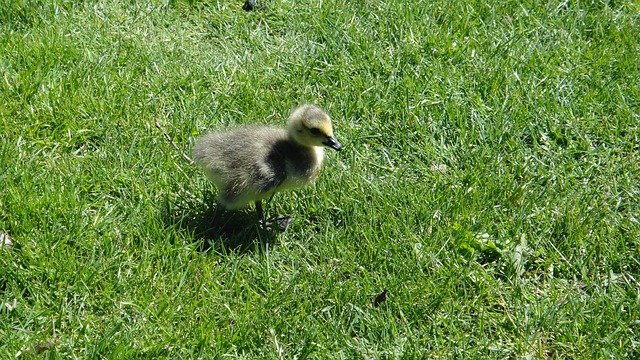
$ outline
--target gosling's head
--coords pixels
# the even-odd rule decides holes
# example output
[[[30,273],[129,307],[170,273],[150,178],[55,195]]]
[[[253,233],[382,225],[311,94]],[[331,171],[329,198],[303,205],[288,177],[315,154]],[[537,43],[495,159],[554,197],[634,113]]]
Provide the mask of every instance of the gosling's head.
[[[294,110],[289,117],[288,130],[290,139],[302,145],[309,146],[318,146],[316,147],[326,146],[336,150],[342,150],[342,145],[333,135],[331,119],[324,111],[315,105],[305,104]]]

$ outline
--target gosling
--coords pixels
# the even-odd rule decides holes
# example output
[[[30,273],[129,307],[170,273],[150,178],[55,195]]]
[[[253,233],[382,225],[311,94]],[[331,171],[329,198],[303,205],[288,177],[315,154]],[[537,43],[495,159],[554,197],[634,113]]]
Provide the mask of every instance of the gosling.
[[[203,169],[207,176],[219,190],[213,224],[217,225],[220,215],[227,209],[233,210],[242,208],[254,201],[260,227],[269,229],[271,224],[266,222],[262,207],[262,200],[277,192],[289,189],[304,187],[313,183],[318,177],[324,157],[324,146],[338,151],[342,149],[341,143],[334,137],[331,119],[323,110],[313,104],[305,104],[295,109],[289,116],[287,130],[266,126],[248,126],[229,131],[211,133],[202,137],[195,145],[193,153],[195,163]],[[290,217],[278,219],[282,231],[290,224]]]

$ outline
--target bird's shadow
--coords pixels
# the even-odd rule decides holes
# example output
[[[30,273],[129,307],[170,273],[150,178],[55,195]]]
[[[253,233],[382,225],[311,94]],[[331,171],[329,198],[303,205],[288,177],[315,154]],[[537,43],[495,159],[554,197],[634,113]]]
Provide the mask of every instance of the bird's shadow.
[[[221,214],[216,224],[213,223],[216,206],[215,198],[212,193],[206,192],[203,200],[194,199],[178,199],[174,201],[167,199],[162,210],[165,227],[176,227],[193,234],[194,241],[198,243],[198,249],[203,252],[213,251],[219,253],[226,254],[231,252],[242,253],[254,251],[272,243],[277,233],[272,230],[261,229],[258,225],[256,212],[247,210],[239,211],[227,211]]]

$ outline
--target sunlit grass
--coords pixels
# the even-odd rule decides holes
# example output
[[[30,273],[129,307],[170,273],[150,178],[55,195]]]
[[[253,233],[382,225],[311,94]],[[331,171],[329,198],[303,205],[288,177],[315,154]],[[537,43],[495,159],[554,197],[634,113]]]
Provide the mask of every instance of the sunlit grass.
[[[293,2],[267,1],[269,11],[243,12],[242,1],[230,2],[1,2],[0,16],[0,232],[9,236],[14,248],[0,250],[0,358],[29,358],[41,353],[52,357],[285,358],[621,358],[638,356],[640,219],[639,9],[633,2],[442,2],[309,0]],[[208,227],[216,191],[199,170],[183,159],[154,124],[158,122],[187,155],[196,138],[208,131],[253,122],[283,125],[290,109],[301,102],[316,102],[332,115],[337,138],[346,146],[341,153],[330,153],[315,187],[277,195],[265,207],[270,215],[291,215],[295,223],[283,234],[258,232],[251,209],[227,217],[234,230],[217,237]],[[386,288],[388,299],[374,308],[371,301]]]

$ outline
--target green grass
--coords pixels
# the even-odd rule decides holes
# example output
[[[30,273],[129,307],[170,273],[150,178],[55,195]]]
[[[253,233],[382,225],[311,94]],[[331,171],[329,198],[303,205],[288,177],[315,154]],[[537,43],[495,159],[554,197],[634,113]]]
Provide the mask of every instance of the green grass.
[[[424,1],[270,0],[268,12],[243,12],[242,1],[166,1],[162,2],[1,0],[0,8],[0,231],[12,237],[13,250],[0,250],[0,358],[407,358],[632,358],[640,355],[640,61],[640,9],[637,2],[599,1]],[[217,237],[207,230],[216,191],[199,170],[185,162],[154,125],[157,120],[187,154],[201,133],[245,123],[283,124],[291,107],[306,101],[317,102],[334,117],[335,133],[346,149],[331,153],[315,187],[277,195],[267,206],[268,214],[292,214],[295,224],[281,235],[256,231],[252,209],[227,217],[239,230]],[[387,300],[374,309],[371,300],[384,289],[390,290]]]

